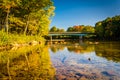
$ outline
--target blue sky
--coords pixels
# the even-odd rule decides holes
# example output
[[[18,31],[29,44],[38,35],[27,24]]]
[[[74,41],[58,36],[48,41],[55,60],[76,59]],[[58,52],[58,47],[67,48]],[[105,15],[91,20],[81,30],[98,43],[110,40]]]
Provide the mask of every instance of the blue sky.
[[[52,19],[51,26],[50,24],[51,28],[53,26],[59,27],[57,28],[62,28],[66,30],[68,27],[76,25],[90,25],[94,26],[96,22],[106,19],[108,17],[112,17],[116,15],[120,15],[120,0],[53,0],[55,7],[56,7],[55,11],[55,15]]]

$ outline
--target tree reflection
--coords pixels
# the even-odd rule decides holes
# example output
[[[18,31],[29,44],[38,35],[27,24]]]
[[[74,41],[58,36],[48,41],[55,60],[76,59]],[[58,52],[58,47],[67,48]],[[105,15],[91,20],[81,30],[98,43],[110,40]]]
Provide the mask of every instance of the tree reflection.
[[[88,53],[94,51],[94,45],[90,45],[84,46],[78,45],[80,46],[67,46],[68,51],[78,53]]]
[[[12,50],[1,52],[0,53],[0,79],[10,79],[19,80],[17,79],[24,80],[22,79],[29,80],[38,80],[36,79],[45,80],[54,80],[55,70],[50,60],[50,56],[48,52],[48,47],[42,46],[32,46],[28,47],[23,47],[18,49],[14,51]]]
[[[64,50],[65,46],[61,45],[53,45],[55,46],[50,46],[51,51],[54,53],[55,53],[60,50]]]
[[[64,50],[65,48],[66,47],[69,52],[80,53],[85,53],[89,52],[87,53],[94,51],[94,45],[81,45],[77,44],[79,45],[70,44],[68,45],[58,45],[50,46],[51,51],[54,53],[58,52],[60,50]]]
[[[120,46],[119,43],[117,43],[113,42],[115,43],[111,42],[107,43],[109,42],[106,43],[105,41],[104,43],[102,43],[98,45],[95,46],[95,51],[97,56],[103,57],[107,59],[107,60],[111,60],[115,62],[120,62],[120,49],[119,51]]]

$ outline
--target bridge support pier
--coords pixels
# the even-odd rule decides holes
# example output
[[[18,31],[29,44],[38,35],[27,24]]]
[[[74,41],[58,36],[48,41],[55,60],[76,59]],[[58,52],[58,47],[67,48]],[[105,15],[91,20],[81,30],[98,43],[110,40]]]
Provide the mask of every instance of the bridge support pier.
[[[50,36],[50,44],[52,44],[52,36]]]
[[[82,44],[83,42],[83,36],[79,36],[79,43]]]
[[[83,38],[83,36],[79,36],[79,40],[82,40]]]
[[[50,36],[50,41],[52,41],[52,36]]]

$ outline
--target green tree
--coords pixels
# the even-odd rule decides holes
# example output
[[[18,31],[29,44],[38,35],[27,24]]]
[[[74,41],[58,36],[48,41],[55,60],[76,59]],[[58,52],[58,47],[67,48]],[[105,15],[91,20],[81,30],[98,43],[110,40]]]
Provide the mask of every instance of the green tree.
[[[95,31],[98,37],[102,39],[103,37],[104,39],[104,28],[102,24],[102,22],[99,22],[95,24]]]
[[[120,25],[119,27],[120,23],[120,14],[119,16],[115,16],[111,18],[109,17],[102,21],[96,23],[95,28],[96,33],[98,37],[98,38],[102,39],[113,40],[119,40],[120,38],[120,34],[119,36],[120,32]]]
[[[74,28],[72,27],[68,27],[67,32],[73,32],[74,30]]]
[[[89,32],[94,33],[95,31],[94,27],[87,25],[89,26],[85,26],[82,30],[82,32]]]
[[[54,11],[55,7],[53,6],[53,2],[50,0],[0,0],[0,28],[1,30],[5,21],[5,29],[7,33],[8,31],[8,22],[9,24],[9,32],[14,33],[24,34],[22,33],[29,35],[36,35],[36,34],[41,36],[46,35],[48,34],[48,30],[51,20],[50,20],[53,15],[54,15]]]
[[[51,24],[50,23],[49,21],[48,23],[49,19],[49,16],[51,16],[51,6],[54,4],[50,1],[52,0],[43,0],[45,1],[41,0],[42,1],[36,0],[23,0],[22,3],[21,8],[24,12],[25,10],[25,15],[23,16],[26,20],[25,19],[26,23],[25,21],[26,24],[24,32],[25,35],[27,31],[29,26],[31,23],[30,22],[32,17],[32,21],[35,14],[37,14],[37,17],[36,16],[37,20],[40,18],[42,19],[42,25],[39,21],[41,20],[37,21],[39,24],[38,27],[42,28],[41,27],[39,27],[43,25],[45,28],[43,20],[44,22],[44,20],[47,21],[44,19],[47,19],[48,21],[47,20],[48,24]],[[41,16],[38,15],[39,13]],[[46,25],[48,26],[50,25]]]
[[[50,32],[57,32],[57,30],[58,30],[56,26],[53,26],[50,30]]]
[[[17,7],[20,1],[21,0],[0,0],[0,7],[2,11],[6,13],[5,17],[6,15],[5,24],[5,30],[8,34],[8,29],[9,27],[8,22],[9,16],[11,9],[12,8]]]

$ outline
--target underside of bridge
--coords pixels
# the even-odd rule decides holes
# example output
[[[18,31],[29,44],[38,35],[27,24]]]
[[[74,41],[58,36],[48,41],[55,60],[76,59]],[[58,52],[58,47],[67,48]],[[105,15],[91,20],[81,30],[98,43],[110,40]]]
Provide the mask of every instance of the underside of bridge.
[[[82,40],[86,38],[94,35],[94,33],[88,33],[74,32],[50,32],[46,38],[47,41],[57,41],[70,40]]]

